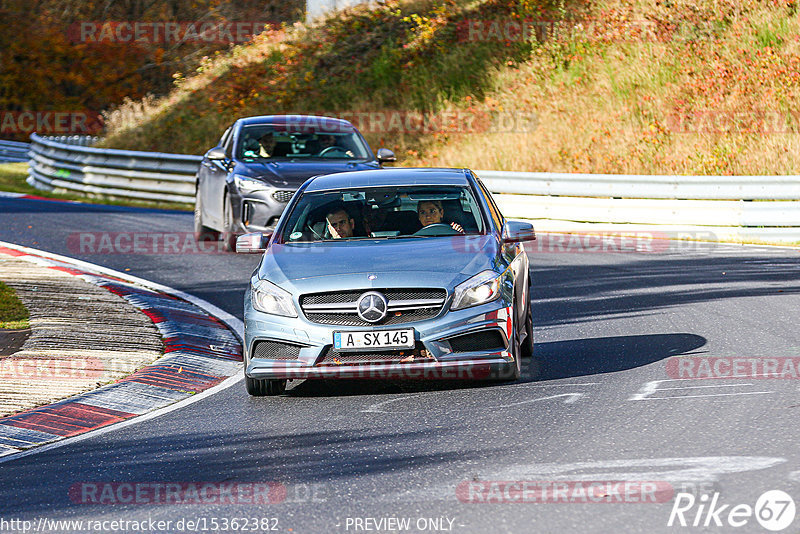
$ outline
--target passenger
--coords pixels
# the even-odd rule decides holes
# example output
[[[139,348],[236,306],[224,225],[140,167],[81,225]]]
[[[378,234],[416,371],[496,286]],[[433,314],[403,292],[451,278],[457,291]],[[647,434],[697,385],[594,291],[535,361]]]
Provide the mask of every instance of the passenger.
[[[423,227],[435,224],[449,224],[442,221],[444,212],[442,202],[438,200],[431,200],[429,201],[420,201],[418,205],[418,213],[419,221]],[[455,222],[452,222],[448,225],[460,233],[464,233],[463,227],[459,224]]]
[[[354,220],[343,207],[337,207],[332,208],[330,212],[326,214],[327,227],[330,234],[333,239],[340,239],[353,237],[355,224]]]

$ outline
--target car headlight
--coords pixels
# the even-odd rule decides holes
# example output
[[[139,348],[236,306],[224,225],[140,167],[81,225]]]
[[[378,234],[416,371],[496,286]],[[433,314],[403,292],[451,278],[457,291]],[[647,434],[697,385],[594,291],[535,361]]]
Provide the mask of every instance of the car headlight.
[[[234,178],[235,184],[238,190],[244,193],[247,193],[260,190],[267,190],[271,187],[262,181],[249,177],[237,174],[234,174]]]
[[[500,297],[501,278],[504,275],[488,270],[478,274],[456,286],[451,310],[458,310],[490,302]]]
[[[254,308],[259,311],[270,314],[291,317],[297,317],[291,294],[277,286],[265,280],[261,279],[257,280],[254,278],[251,282],[251,301]]]

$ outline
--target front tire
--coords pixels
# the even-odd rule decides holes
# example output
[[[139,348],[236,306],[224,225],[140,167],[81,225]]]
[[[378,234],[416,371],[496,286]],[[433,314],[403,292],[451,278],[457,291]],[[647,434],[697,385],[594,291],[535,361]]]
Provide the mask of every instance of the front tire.
[[[522,357],[526,359],[533,358],[534,352],[534,343],[533,328],[532,313],[530,303],[528,303],[525,324],[525,332],[526,336],[521,345],[522,353]]]
[[[197,191],[195,199],[194,218],[194,224],[193,229],[195,240],[198,242],[216,242],[219,238],[219,232],[203,225],[202,208],[202,201],[199,191]]]
[[[518,380],[522,373],[522,349],[519,337],[519,331],[518,326],[514,323],[512,337],[513,338],[512,345],[512,354],[515,365],[513,369],[512,374],[509,380],[514,381]]]
[[[224,230],[222,234],[223,248],[226,252],[235,252],[237,236],[235,232],[233,217],[233,210],[231,201],[229,195],[226,195],[223,208],[223,226]]]
[[[521,344],[522,352],[522,357],[529,361],[528,368],[532,379],[540,378],[544,369],[544,361],[535,357],[534,348],[534,332],[531,307],[529,302],[526,317],[526,326],[525,324],[526,338]]]
[[[286,390],[287,380],[280,380],[258,379],[252,378],[245,375],[245,381],[246,389],[249,395],[258,397],[265,396],[275,396],[283,394]]]

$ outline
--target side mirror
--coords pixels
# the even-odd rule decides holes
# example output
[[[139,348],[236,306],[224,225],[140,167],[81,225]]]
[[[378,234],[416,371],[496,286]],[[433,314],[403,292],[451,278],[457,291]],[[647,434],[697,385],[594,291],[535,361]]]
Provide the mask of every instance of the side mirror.
[[[385,148],[380,148],[377,153],[377,158],[378,162],[382,164],[388,162],[395,162],[397,159],[393,151]]]
[[[258,232],[241,235],[237,239],[235,249],[236,253],[245,254],[261,253],[265,252],[272,234],[268,233],[266,234]]]
[[[213,148],[206,153],[206,157],[210,160],[224,160],[228,158],[223,148],[217,147]]]
[[[504,243],[508,243],[528,241],[536,240],[535,230],[534,229],[533,224],[519,221],[506,221],[502,233],[502,239]]]

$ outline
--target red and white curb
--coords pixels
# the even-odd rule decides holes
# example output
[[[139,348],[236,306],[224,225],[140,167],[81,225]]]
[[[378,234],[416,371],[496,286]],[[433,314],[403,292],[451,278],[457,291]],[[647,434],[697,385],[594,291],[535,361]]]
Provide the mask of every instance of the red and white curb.
[[[65,438],[75,438],[111,425],[117,428],[124,424],[151,418],[214,393],[241,380],[243,325],[241,321],[213,305],[178,290],[82,261],[0,241],[0,253],[72,274],[121,296],[151,319],[160,332],[164,343],[164,355],[150,365],[115,383],[42,407],[0,418],[0,461],[43,449],[40,445],[64,443]]]

